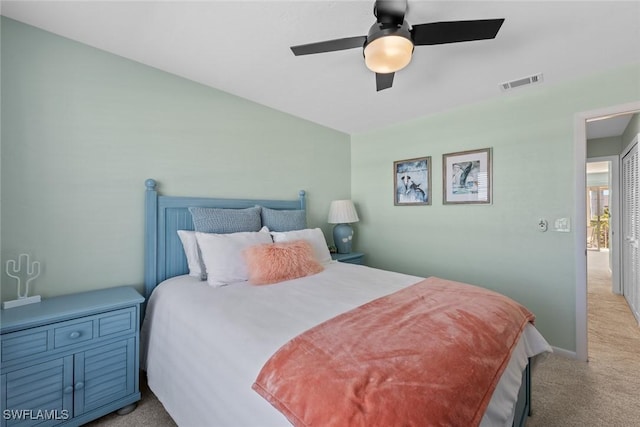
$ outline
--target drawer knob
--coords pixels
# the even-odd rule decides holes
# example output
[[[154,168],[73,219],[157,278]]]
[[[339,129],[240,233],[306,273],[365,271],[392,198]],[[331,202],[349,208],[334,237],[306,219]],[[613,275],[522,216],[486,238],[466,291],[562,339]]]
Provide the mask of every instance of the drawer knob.
[[[75,390],[77,391],[82,389],[84,387],[84,383],[82,382],[78,382],[75,386]]]
[[[76,331],[69,333],[69,338],[74,339],[78,338],[80,336],[80,332]]]
[[[63,392],[65,393],[63,394],[69,394],[73,392],[74,388],[73,386],[69,386],[65,388],[64,388]]]

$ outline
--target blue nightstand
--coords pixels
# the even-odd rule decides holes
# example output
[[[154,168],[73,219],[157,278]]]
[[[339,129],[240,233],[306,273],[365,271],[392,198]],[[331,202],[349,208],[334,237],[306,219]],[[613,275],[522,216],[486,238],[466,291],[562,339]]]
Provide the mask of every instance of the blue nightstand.
[[[3,415],[0,420],[0,427],[11,425],[19,419],[23,425],[52,425],[78,426],[116,410],[123,409],[122,413],[132,410],[140,399],[139,382],[139,340],[140,306],[145,299],[132,287],[118,287],[44,299],[41,302],[0,311],[1,326],[0,333],[2,367],[0,372],[1,388],[0,404]],[[45,415],[48,422],[41,424]]]
[[[364,265],[364,253],[353,252],[346,254],[332,253],[331,255],[332,259],[340,262],[353,264]]]

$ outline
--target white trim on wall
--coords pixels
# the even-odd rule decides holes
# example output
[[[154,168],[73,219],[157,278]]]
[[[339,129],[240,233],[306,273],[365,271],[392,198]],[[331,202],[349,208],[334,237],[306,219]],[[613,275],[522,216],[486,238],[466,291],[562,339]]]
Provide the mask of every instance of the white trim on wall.
[[[584,112],[576,113],[574,117],[574,141],[575,199],[574,214],[576,219],[575,224],[575,238],[576,300],[575,312],[576,318],[576,359],[583,361],[588,361],[587,320],[587,280],[586,241],[586,197],[586,120],[619,114],[640,111],[640,101],[630,103]]]
[[[572,359],[576,359],[578,358],[575,352],[561,348],[553,346],[552,345],[552,349],[554,354],[565,358]]]

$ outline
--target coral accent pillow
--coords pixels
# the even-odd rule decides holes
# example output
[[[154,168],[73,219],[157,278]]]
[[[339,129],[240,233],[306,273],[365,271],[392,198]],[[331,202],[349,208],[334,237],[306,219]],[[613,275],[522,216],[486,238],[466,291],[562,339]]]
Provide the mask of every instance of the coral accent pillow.
[[[324,267],[316,260],[313,248],[309,242],[302,240],[268,244],[262,244],[249,247],[244,250],[244,254],[249,274],[249,282],[256,285],[271,284],[283,281],[312,275],[323,271]]]

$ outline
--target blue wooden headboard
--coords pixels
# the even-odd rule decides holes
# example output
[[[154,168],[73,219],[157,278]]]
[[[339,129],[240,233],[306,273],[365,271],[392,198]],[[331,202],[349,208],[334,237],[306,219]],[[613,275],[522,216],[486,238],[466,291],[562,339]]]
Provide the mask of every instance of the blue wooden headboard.
[[[298,200],[265,200],[164,196],[159,194],[156,188],[158,183],[152,179],[145,180],[146,187],[145,198],[145,296],[147,300],[156,285],[169,278],[188,273],[188,268],[182,244],[176,230],[194,230],[189,207],[240,208],[252,207],[258,205],[274,209],[304,210],[306,206],[306,200],[305,191],[299,191]]]

